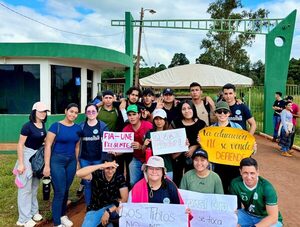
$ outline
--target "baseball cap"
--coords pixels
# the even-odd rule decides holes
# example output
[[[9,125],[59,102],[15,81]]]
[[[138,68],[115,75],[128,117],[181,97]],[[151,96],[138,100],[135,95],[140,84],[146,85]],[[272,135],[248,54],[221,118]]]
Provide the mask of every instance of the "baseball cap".
[[[230,109],[228,103],[224,101],[221,101],[217,102],[215,111],[219,110],[220,109],[224,109],[230,111]]]
[[[134,104],[130,105],[127,107],[127,113],[132,112],[139,113],[138,106]]]
[[[164,119],[167,118],[167,114],[166,114],[165,110],[161,109],[155,109],[152,114],[153,115],[153,119],[156,117],[160,117]]]
[[[32,110],[36,110],[41,112],[46,111],[50,111],[48,107],[46,106],[47,105],[41,102],[37,102],[33,104],[35,105],[32,106]]]
[[[170,88],[165,88],[163,91],[163,95],[168,95],[166,94],[173,95],[174,93],[174,91]]]
[[[200,156],[205,158],[208,159],[208,155],[206,151],[200,148],[199,148],[193,153],[192,158],[193,160],[196,156]]]
[[[148,88],[144,90],[142,94],[144,96],[145,96],[149,95],[154,96],[154,92],[149,88]]]
[[[166,169],[165,167],[163,158],[159,156],[152,156],[148,159],[147,163],[142,165],[142,171],[146,171],[145,170],[148,165],[150,167],[163,168],[166,174]]]
[[[102,93],[102,97],[105,97],[107,95],[114,96],[114,94],[111,90],[107,90]]]

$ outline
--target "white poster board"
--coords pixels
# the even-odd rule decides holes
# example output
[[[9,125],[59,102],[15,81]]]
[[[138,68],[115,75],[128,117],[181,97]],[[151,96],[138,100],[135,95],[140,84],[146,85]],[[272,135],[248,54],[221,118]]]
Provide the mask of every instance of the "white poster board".
[[[173,204],[149,203],[122,203],[122,208],[120,214],[119,225],[123,227],[173,227],[177,226],[183,227],[187,227],[188,219],[187,215],[185,212],[185,205]]]
[[[186,132],[184,128],[169,130],[168,130],[152,132],[150,133],[151,141],[153,152],[154,155],[160,155],[174,153],[186,151],[188,151],[188,147],[186,144]]]
[[[207,194],[179,189],[180,194],[186,206],[192,210],[192,214],[194,218],[191,221],[191,226],[199,227],[201,226],[206,227],[210,227],[217,226],[224,227],[237,226],[237,216],[235,212],[237,208],[237,197],[234,195]]]
[[[132,153],[133,151],[133,149],[131,145],[134,140],[134,133],[132,132],[116,132],[104,131],[102,141],[102,148],[104,152],[109,152],[109,151],[113,152],[122,153]]]

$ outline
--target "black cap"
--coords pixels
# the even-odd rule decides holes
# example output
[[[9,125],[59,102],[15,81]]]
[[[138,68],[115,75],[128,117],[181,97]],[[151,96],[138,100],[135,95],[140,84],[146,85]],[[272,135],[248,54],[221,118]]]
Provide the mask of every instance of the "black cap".
[[[168,95],[166,94],[173,95],[174,93],[174,91],[170,88],[165,88],[163,91],[163,95]]]
[[[154,92],[149,88],[148,88],[144,90],[142,94],[143,96],[147,96],[149,94],[152,96],[154,96]]]
[[[286,100],[293,100],[293,97],[292,96],[288,96],[287,95]]]
[[[102,97],[105,97],[107,95],[114,96],[114,93],[110,90],[106,90],[108,91],[104,91],[102,94]]]
[[[208,155],[206,151],[201,148],[199,148],[193,153],[192,158],[193,160],[196,156],[200,156],[205,158],[208,159]]]

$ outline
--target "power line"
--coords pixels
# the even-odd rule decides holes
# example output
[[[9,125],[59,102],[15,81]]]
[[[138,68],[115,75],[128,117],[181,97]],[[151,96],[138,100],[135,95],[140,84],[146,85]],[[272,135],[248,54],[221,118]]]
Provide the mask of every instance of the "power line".
[[[10,11],[27,19],[35,22],[47,27],[64,33],[68,33],[74,35],[88,37],[92,38],[97,37],[102,37],[113,36],[118,35],[123,33],[123,31],[121,32],[105,35],[90,35],[78,33],[69,31],[63,30],[47,24],[32,18],[16,11],[10,8],[2,3],[0,3],[0,5]]]

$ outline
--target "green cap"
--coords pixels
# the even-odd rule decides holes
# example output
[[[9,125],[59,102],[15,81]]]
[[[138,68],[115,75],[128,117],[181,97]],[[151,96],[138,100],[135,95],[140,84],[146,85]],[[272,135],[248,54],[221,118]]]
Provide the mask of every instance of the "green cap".
[[[127,113],[132,112],[138,113],[139,111],[137,105],[133,104],[131,106],[130,104],[127,108]]]
[[[224,101],[219,101],[216,105],[216,110],[223,109],[230,111],[230,109],[228,103]]]

